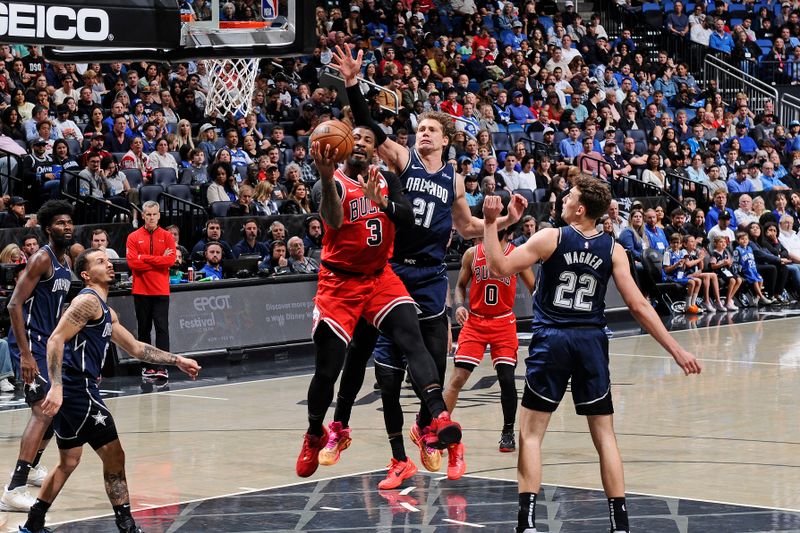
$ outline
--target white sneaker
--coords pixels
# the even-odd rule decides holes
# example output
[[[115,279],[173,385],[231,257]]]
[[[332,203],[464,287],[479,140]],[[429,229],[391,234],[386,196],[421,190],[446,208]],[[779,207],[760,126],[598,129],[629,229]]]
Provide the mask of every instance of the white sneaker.
[[[726,306],[727,310],[732,311],[736,311],[739,309],[738,306],[736,306],[732,299],[728,301]]]
[[[708,303],[704,303],[704,308],[710,313],[715,313],[717,309],[716,308],[711,302],[706,302]]]
[[[30,469],[28,477],[27,484],[32,486],[41,487],[44,481],[48,474],[48,468],[40,464]]]
[[[3,378],[5,379],[0,380],[0,392],[4,392],[5,393],[10,392],[14,392],[15,388],[13,384],[11,384],[8,378]]]
[[[26,486],[21,486],[9,491],[6,484],[2,497],[0,497],[0,510],[14,512],[29,512],[36,500],[28,491]]]

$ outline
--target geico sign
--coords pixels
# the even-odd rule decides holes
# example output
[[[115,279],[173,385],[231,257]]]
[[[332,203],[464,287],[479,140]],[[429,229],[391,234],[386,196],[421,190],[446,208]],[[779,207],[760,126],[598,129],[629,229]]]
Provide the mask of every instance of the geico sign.
[[[213,311],[218,310],[230,309],[231,307],[229,301],[229,295],[222,296],[198,297],[194,299],[194,307],[197,311],[201,312],[209,310]]]
[[[71,40],[77,38],[83,41],[103,41],[110,38],[110,25],[108,13],[100,9],[87,8],[75,9],[65,6],[51,6],[23,4],[0,2],[0,36],[27,38],[45,38],[63,40]]]

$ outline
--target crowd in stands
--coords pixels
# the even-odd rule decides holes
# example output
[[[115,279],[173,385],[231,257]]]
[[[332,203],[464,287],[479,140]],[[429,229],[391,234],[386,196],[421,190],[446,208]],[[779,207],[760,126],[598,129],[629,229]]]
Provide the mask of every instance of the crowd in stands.
[[[37,47],[0,45],[0,148],[21,157],[20,183],[5,183],[3,227],[31,225],[24,213],[62,192],[66,176],[78,175],[76,194],[135,211],[142,185],[188,186],[193,201],[208,208],[210,217],[306,215],[306,233],[292,237],[270,228],[267,239],[243,227],[242,242],[208,247],[213,219],[198,243],[184,235],[182,258],[205,260],[208,275],[218,275],[218,260],[259,254],[261,269],[272,273],[313,271],[322,227],[315,214],[319,199],[318,175],[308,154],[307,137],[318,123],[335,117],[353,126],[352,114],[333,85],[321,82],[336,46],[364,52],[363,89],[377,123],[398,143],[412,147],[420,114],[434,109],[452,115],[458,130],[444,156],[465,180],[468,203],[478,211],[485,195],[523,192],[532,203],[554,203],[576,173],[585,171],[609,182],[616,198],[634,196],[632,187],[666,199],[652,213],[629,209],[625,219],[617,206],[603,222],[640,262],[648,247],[665,257],[665,279],[697,279],[686,286],[704,293],[706,307],[719,304],[711,277],[693,270],[743,272],[734,268],[750,248],[763,283],[763,301],[782,298],[783,288],[798,289],[797,241],[800,176],[800,122],[779,123],[772,101],[755,110],[744,92],[725,99],[713,82],[704,83],[682,58],[668,50],[653,49],[629,27],[604,28],[599,13],[583,19],[572,2],[520,1],[353,0],[316,7],[317,45],[311,56],[262,61],[249,115],[223,117],[205,107],[210,83],[205,63],[198,61],[168,65],[148,62],[63,64],[45,61]],[[771,39],[771,57],[790,65],[800,50],[800,6],[788,3],[760,5],[750,0],[739,3],[660,3],[665,31],[679,38],[697,41],[733,54],[755,53],[757,39]],[[262,16],[251,0],[223,4],[225,20],[254,20]],[[557,214],[551,207],[522,222],[517,239],[522,243],[539,227],[554,223]],[[210,16],[206,0],[184,1],[183,9],[202,21]],[[722,234],[731,264],[716,267],[714,238]],[[745,216],[732,212],[728,227],[717,211],[736,196]],[[681,205],[679,215],[670,207],[669,223],[684,217],[684,226],[661,228],[665,205]],[[701,257],[702,263],[677,267],[667,259],[684,255]],[[637,14],[645,8],[632,0],[619,0],[617,8]],[[741,246],[735,231],[749,232],[747,246]],[[455,237],[454,254],[470,244]],[[772,242],[770,222],[777,224],[777,246]],[[741,221],[760,226],[757,237]],[[676,250],[673,233],[682,236]]]

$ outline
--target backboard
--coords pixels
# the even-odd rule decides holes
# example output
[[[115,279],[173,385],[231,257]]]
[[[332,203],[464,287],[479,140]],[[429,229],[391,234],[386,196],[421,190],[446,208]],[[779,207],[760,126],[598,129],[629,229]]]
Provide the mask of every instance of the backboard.
[[[316,42],[315,30],[314,3],[309,0],[249,0],[252,12],[250,20],[230,20],[225,0],[92,0],[72,0],[68,5],[39,5],[28,0],[12,4],[0,0],[0,40],[13,43],[43,45],[44,56],[51,60],[65,62],[146,60],[151,61],[178,61],[207,58],[286,57],[311,53]],[[7,30],[3,36],[3,15],[8,17]]]

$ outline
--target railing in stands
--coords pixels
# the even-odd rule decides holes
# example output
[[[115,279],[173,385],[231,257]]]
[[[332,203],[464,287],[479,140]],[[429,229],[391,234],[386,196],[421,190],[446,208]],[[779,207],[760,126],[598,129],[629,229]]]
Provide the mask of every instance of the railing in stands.
[[[783,124],[785,128],[790,122],[795,120],[800,121],[800,97],[785,92],[781,96],[781,100],[779,110],[779,116],[780,124]]]
[[[668,170],[665,172],[666,180],[665,187],[673,195],[683,199],[694,198],[698,207],[705,209],[709,205],[710,197],[709,199],[710,190],[708,186],[694,181],[678,174],[673,171]]]
[[[208,217],[208,211],[202,206],[197,204],[164,192],[159,197],[163,205],[163,213],[161,222],[164,226],[175,225],[179,228],[180,234],[185,242],[195,242],[199,239]]]
[[[5,150],[0,149],[0,193],[3,194],[24,196],[23,181],[21,176],[22,170],[22,162],[19,156]]]
[[[79,172],[72,170],[66,170],[62,172],[60,196],[73,202],[75,208],[74,210],[73,219],[76,224],[93,224],[106,222],[113,219],[126,220],[132,220],[133,210],[93,196],[94,186],[89,180],[80,176]]]
[[[765,103],[770,100],[776,105],[776,111],[780,116],[778,92],[776,88],[755,77],[725,63],[723,59],[712,55],[707,55],[704,62],[703,79],[707,82],[712,79],[716,81],[718,91],[726,102],[734,102],[736,94],[741,92],[747,95],[749,108],[755,112],[763,111]]]

